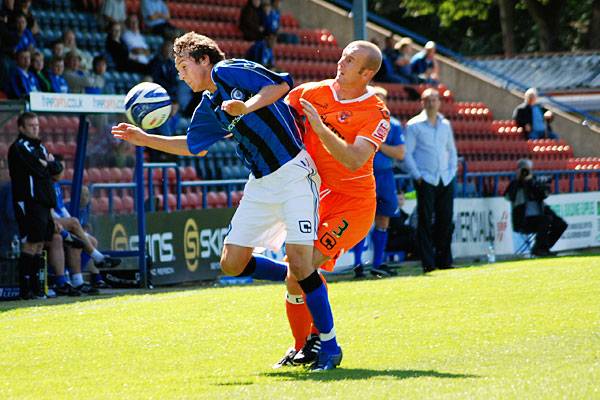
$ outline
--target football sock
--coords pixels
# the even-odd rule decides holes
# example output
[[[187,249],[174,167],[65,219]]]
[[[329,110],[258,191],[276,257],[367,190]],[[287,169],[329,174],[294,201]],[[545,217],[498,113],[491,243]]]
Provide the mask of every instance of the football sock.
[[[354,253],[354,265],[357,266],[361,264],[362,264],[362,254],[364,249],[365,239],[363,239],[355,245],[352,250]]]
[[[259,255],[253,255],[242,273],[237,276],[251,276],[256,279],[274,281],[284,282],[286,278],[288,265],[287,263],[281,262]]]
[[[20,289],[20,296],[24,298],[30,295],[30,293],[32,290],[32,272],[34,269],[35,256],[24,252],[21,252],[18,262],[19,285]]]
[[[96,249],[94,249],[90,255],[94,260],[96,262],[101,262],[104,260],[105,256]]]
[[[379,267],[383,263],[384,255],[388,237],[387,230],[382,230],[378,228],[375,228],[372,234],[372,238],[374,250],[373,261],[373,267]]]
[[[84,252],[82,252],[81,255],[81,266],[84,271],[88,263],[91,258],[91,256]]]
[[[60,287],[64,286],[67,282],[67,280],[65,276],[63,275],[57,275],[56,274],[55,279],[56,286]]]
[[[291,331],[295,341],[294,347],[297,352],[303,347],[310,332],[312,324],[312,317],[305,303],[302,295],[295,295],[287,293],[286,296],[286,312]]]
[[[83,284],[84,283],[82,274],[80,273],[75,273],[71,275],[71,281],[73,286],[76,287],[77,287]]]
[[[318,329],[323,351],[330,354],[334,354],[339,352],[339,347],[337,343],[336,338],[333,317],[331,307],[329,302],[327,289],[317,271],[315,271],[305,279],[298,281],[305,294],[305,302],[312,316],[315,325]]]

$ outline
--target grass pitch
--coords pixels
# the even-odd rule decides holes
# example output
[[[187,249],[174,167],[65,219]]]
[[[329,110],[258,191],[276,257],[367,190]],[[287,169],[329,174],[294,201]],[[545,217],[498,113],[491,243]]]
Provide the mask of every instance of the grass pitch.
[[[477,398],[481,399],[532,398],[600,398],[600,255],[498,263],[494,265],[436,272],[426,276],[407,276],[378,280],[338,282],[330,285],[338,335],[345,355],[340,369],[323,373],[309,373],[300,368],[272,370],[271,366],[292,343],[284,314],[283,285],[264,285],[148,293],[113,297],[5,303],[0,304],[0,398],[47,399],[166,399],[173,398],[340,399]]]

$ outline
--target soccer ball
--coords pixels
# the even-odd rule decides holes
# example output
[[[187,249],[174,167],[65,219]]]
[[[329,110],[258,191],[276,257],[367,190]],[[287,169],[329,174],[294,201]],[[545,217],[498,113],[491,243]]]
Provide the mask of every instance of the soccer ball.
[[[171,100],[168,94],[164,88],[156,83],[146,82],[142,82],[130,89],[125,99],[124,103],[126,115],[129,121],[145,130],[157,128],[167,121],[170,115],[171,109]]]

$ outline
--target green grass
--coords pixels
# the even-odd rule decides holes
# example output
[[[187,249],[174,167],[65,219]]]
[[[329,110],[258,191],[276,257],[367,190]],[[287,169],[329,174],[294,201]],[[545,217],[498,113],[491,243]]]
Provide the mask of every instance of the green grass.
[[[156,399],[176,398],[337,399],[477,398],[481,399],[600,398],[600,255],[521,261],[432,273],[428,276],[409,276],[380,280],[338,282],[330,285],[338,335],[345,354],[341,369],[324,373],[308,373],[301,369],[271,370],[271,366],[291,343],[283,308],[283,286],[272,285],[226,288],[212,288],[101,298],[74,302],[57,300],[35,303],[0,303],[0,398],[62,399],[131,398]]]

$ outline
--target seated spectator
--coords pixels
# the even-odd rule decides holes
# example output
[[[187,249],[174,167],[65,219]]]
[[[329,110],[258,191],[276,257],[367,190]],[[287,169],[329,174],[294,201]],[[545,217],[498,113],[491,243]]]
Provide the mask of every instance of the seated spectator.
[[[91,68],[93,56],[89,52],[82,50],[77,47],[76,37],[74,32],[69,29],[64,32],[63,37],[64,51],[69,52],[74,52],[79,55],[81,62],[81,69],[88,72]]]
[[[113,84],[106,81],[105,75],[107,68],[107,64],[105,56],[96,56],[93,60],[93,66],[91,76],[92,82],[90,86],[85,89],[86,93],[91,94],[114,94],[115,90]]]
[[[148,66],[140,63],[131,59],[127,45],[122,40],[122,30],[121,25],[117,23],[110,24],[110,26],[106,41],[106,50],[111,57],[118,71],[122,71],[139,73],[145,75],[147,74],[149,69]]]
[[[44,57],[43,53],[38,50],[36,50],[33,52],[31,64],[29,72],[35,76],[37,80],[37,85],[40,91],[47,92],[52,92],[51,84],[49,80],[46,76],[44,70]]]
[[[263,2],[262,8],[263,24],[263,31],[265,35],[273,34],[277,37],[281,22],[281,13],[279,7],[280,0],[275,0],[271,1],[267,0],[268,1]]]
[[[16,2],[15,13],[21,13],[26,16],[27,23],[27,27],[31,32],[37,43],[40,47],[42,36],[40,30],[39,25],[33,15],[31,10],[32,0],[20,0]]]
[[[163,0],[141,0],[141,12],[145,27],[150,30],[154,34],[156,34],[171,38],[177,30],[174,26],[169,23],[170,15],[167,5]]]
[[[556,140],[558,137],[553,131],[550,125],[553,119],[553,113],[547,110],[537,103],[538,96],[536,88],[529,88],[525,93],[524,98],[524,102],[517,106],[513,112],[513,117],[518,127],[522,128],[525,134],[527,139],[540,139],[547,138]]]
[[[37,80],[35,76],[28,71],[31,63],[31,56],[29,50],[21,50],[17,53],[16,60],[16,65],[10,74],[10,81],[7,90],[7,95],[13,99],[26,99],[30,92],[40,91],[37,85]]]
[[[437,84],[439,80],[439,76],[437,63],[435,59],[436,45],[434,41],[428,41],[425,46],[424,49],[413,56],[410,62],[411,72],[412,75],[417,76],[420,82]]]
[[[65,54],[65,47],[63,42],[60,38],[59,40],[55,40],[51,45],[51,51],[52,57],[64,58]]]
[[[125,0],[104,0],[101,10],[101,15],[104,21],[104,28],[108,28],[112,23],[118,23],[122,25],[126,19],[126,7]]]
[[[173,57],[173,41],[165,40],[162,44],[160,50],[150,62],[150,73],[154,82],[162,86],[168,93],[172,99],[176,98],[178,85],[179,81],[178,74]]]
[[[416,236],[416,208],[411,216],[402,209],[405,203],[405,198],[404,193],[401,189],[398,193],[399,211],[397,215],[390,218],[390,222],[388,230],[388,239],[386,247],[386,252],[393,252],[404,251],[407,259],[418,259],[417,255]]]
[[[65,67],[64,77],[67,82],[70,92],[71,93],[84,93],[87,87],[91,87],[93,83],[91,76],[81,68],[81,60],[78,53],[70,51],[67,54],[64,61]]]
[[[245,58],[263,65],[267,68],[272,68],[274,64],[274,48],[276,41],[276,35],[271,33],[266,35],[263,39],[257,41],[250,47],[246,53]]]
[[[396,48],[396,43],[392,33],[391,35],[390,35],[385,38],[384,47],[382,50],[382,55],[384,55],[394,66],[396,63],[396,61],[399,56],[399,52]]]
[[[142,64],[148,64],[150,60],[149,56],[150,54],[150,50],[145,38],[140,31],[138,18],[136,14],[128,15],[126,22],[126,29],[122,35],[122,40],[129,50],[129,57],[134,60]]]
[[[264,29],[261,5],[261,0],[248,0],[247,4],[242,9],[240,15],[239,27],[243,35],[244,40],[253,41],[262,40],[264,33]]]
[[[61,57],[52,57],[50,64],[50,69],[48,72],[48,76],[51,86],[51,91],[55,93],[69,93],[69,86],[64,76],[64,59]]]
[[[411,70],[410,64],[412,56],[412,41],[409,37],[404,37],[397,43],[396,47],[398,51],[398,56],[395,62],[395,69],[398,74],[405,78],[412,83],[417,83],[417,77],[413,76]]]
[[[12,32],[13,37],[12,42],[16,43],[13,49],[14,54],[22,50],[33,50],[37,46],[36,41],[31,30],[27,27],[27,23],[26,16],[21,13],[17,13],[14,18],[15,18],[15,29],[13,33]]]
[[[520,159],[517,164],[516,178],[511,181],[504,195],[511,204],[513,229],[516,233],[536,233],[535,243],[531,251],[533,255],[542,256],[552,255],[550,250],[558,240],[569,225],[548,206],[544,203],[544,199],[548,197],[549,191],[546,184],[536,179],[532,174],[533,162],[528,159]]]

